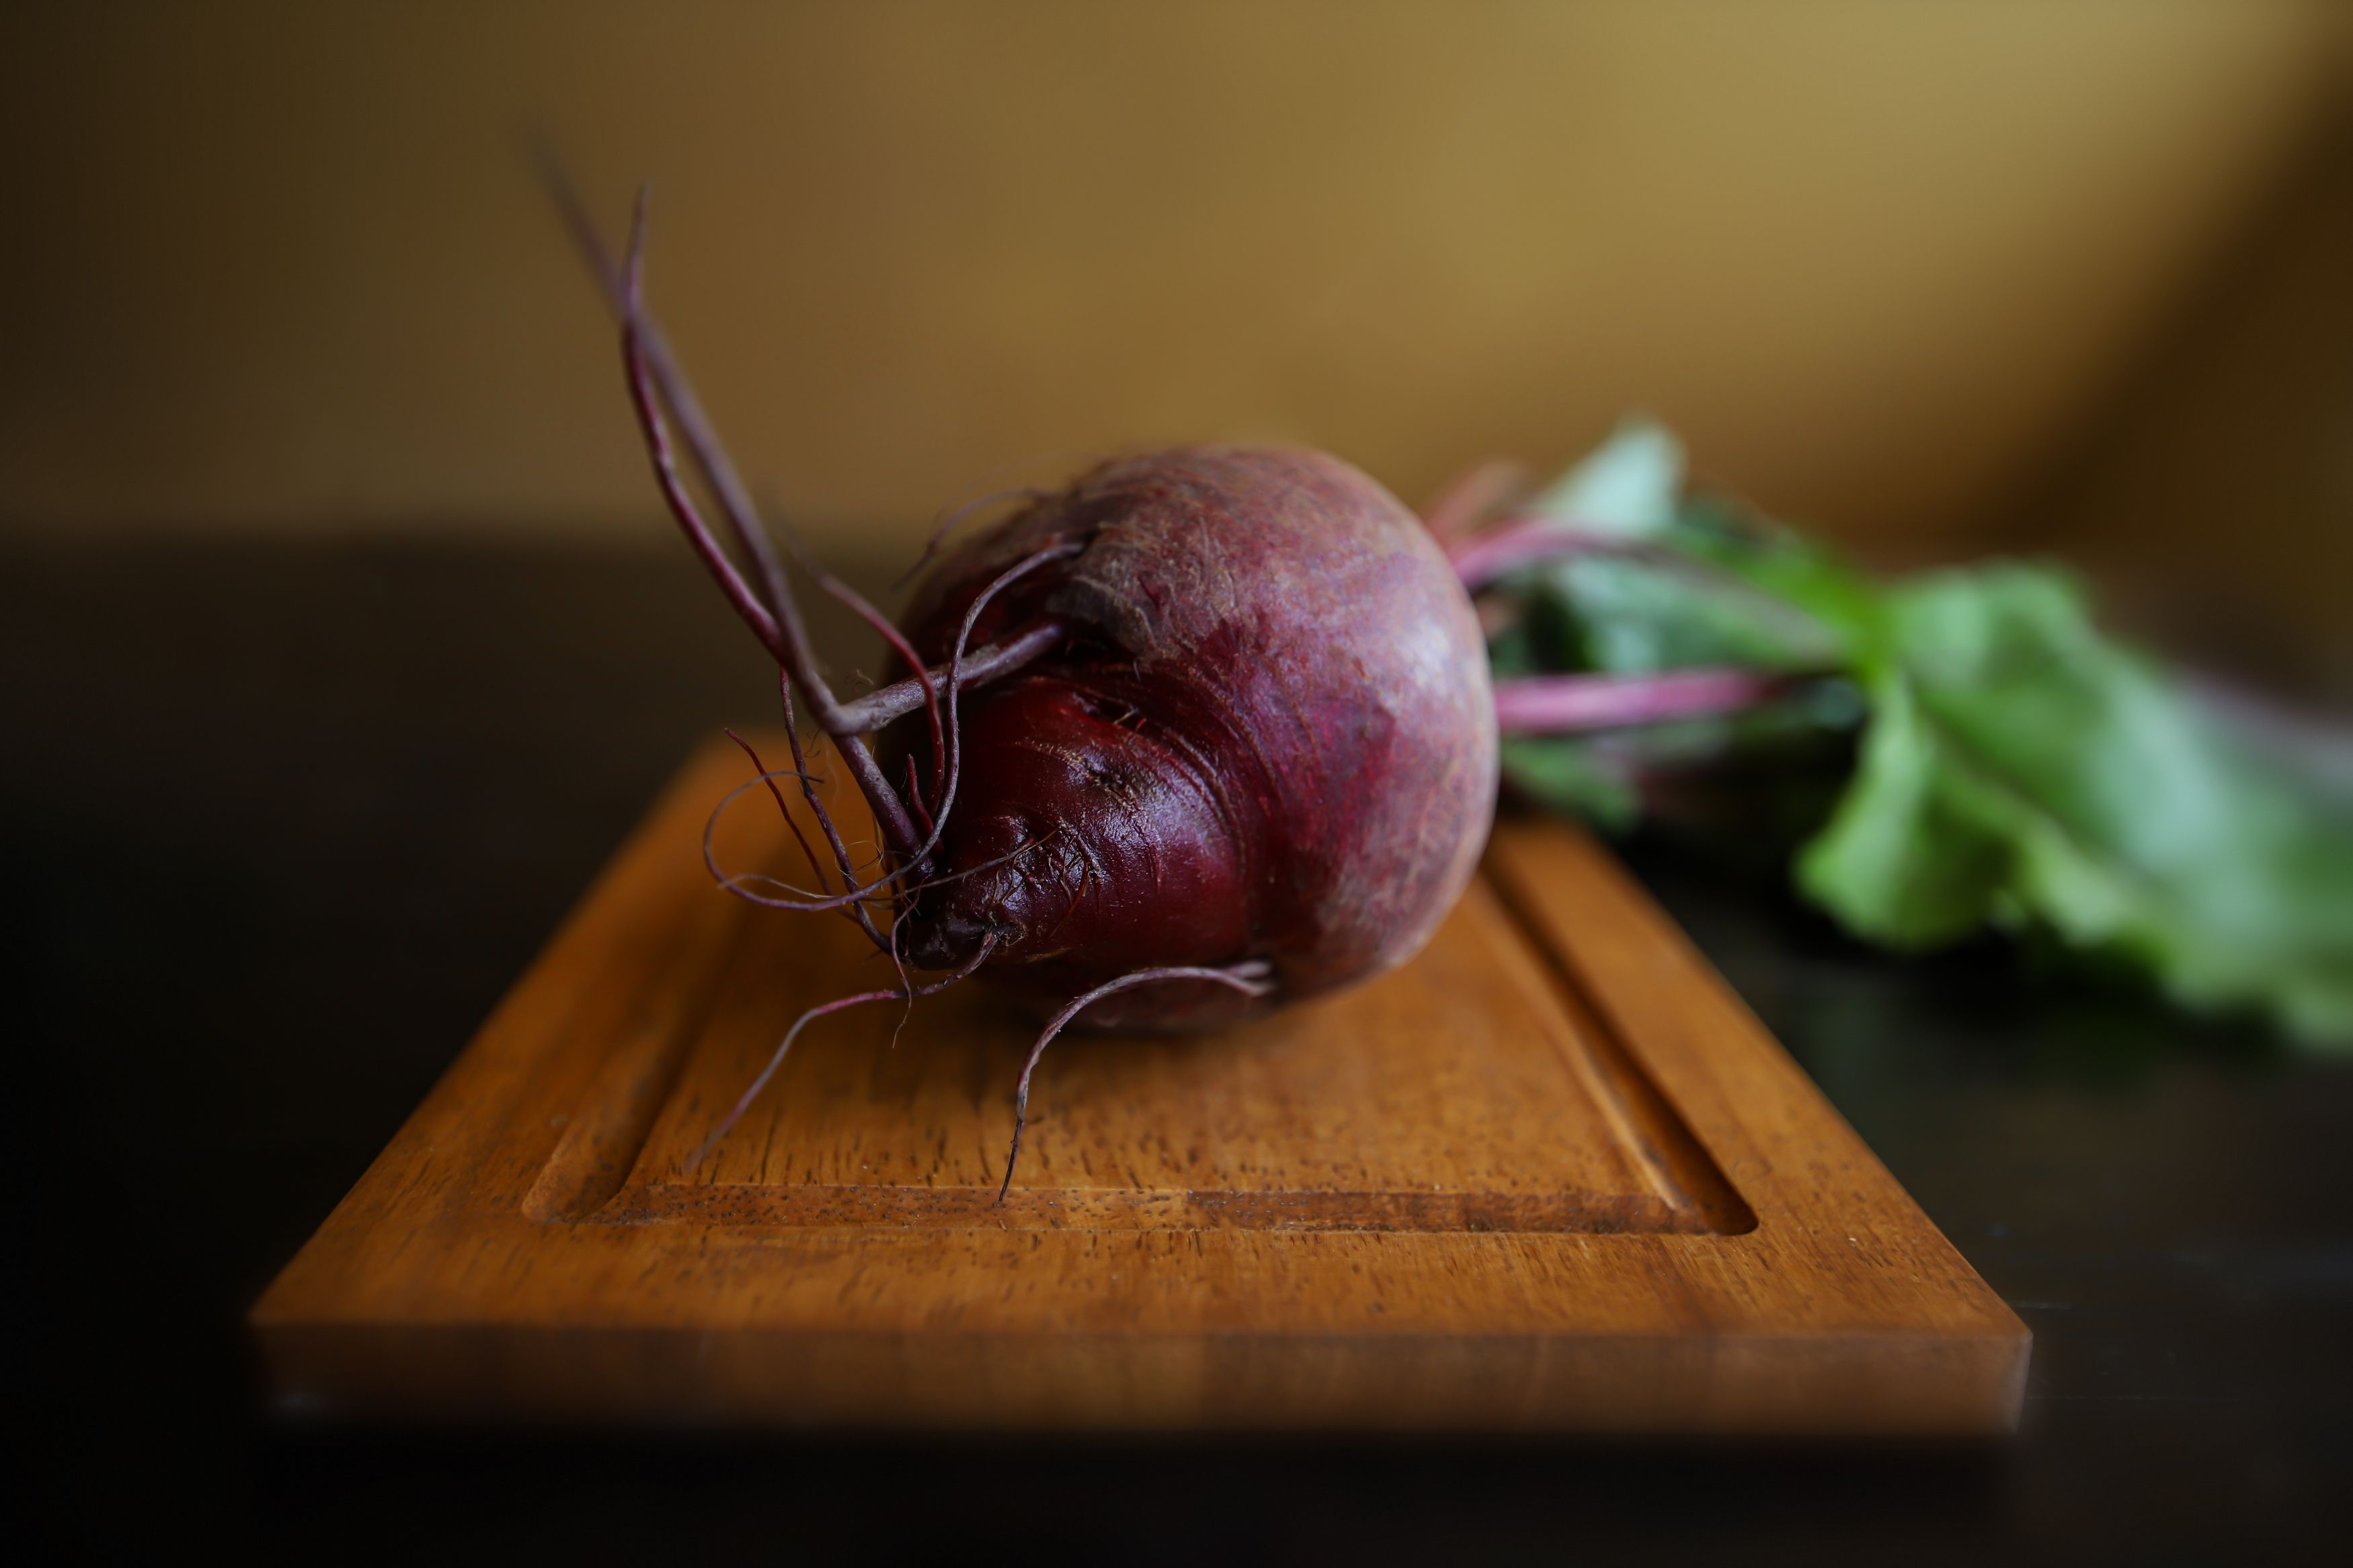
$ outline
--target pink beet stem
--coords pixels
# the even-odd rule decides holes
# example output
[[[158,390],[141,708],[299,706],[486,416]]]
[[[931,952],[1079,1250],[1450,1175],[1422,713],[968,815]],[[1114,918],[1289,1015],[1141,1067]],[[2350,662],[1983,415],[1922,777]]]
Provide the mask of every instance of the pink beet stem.
[[[744,582],[701,515],[678,472],[660,405],[670,395],[658,385],[647,351],[648,324],[642,311],[646,194],[640,187],[621,277],[622,347],[628,389],[659,489],[691,544],[747,625],[807,694],[823,728],[838,738],[838,748],[871,807],[883,834],[896,847],[906,848],[916,837],[912,819],[861,737],[845,732],[839,727],[837,703],[819,669],[796,604],[779,581],[774,611]],[[759,529],[756,516],[729,520],[745,540]]]
[[[1455,477],[1423,510],[1424,524],[1441,548],[1453,551],[1484,524],[1488,518],[1526,490],[1527,472],[1523,465],[1509,459],[1490,459]]]
[[[754,504],[659,327],[638,309],[640,348],[653,381],[670,405],[685,442],[715,496],[739,545],[756,565],[765,606],[779,616],[791,616],[790,591],[772,542],[759,527]],[[612,256],[575,185],[550,146],[535,148],[541,174],[575,244],[617,315],[626,318],[633,311],[628,265]]]
[[[965,657],[955,682],[959,691],[987,682],[1030,663],[1065,641],[1070,627],[1059,618],[1046,617],[999,643],[991,644]],[[871,732],[895,719],[923,706],[923,685],[918,677],[910,677],[841,705],[838,713],[858,732]],[[928,678],[935,688],[944,688],[951,668],[944,663],[929,668]]]
[[[1510,521],[1456,542],[1448,553],[1466,591],[1474,593],[1513,570],[1545,560],[1591,551],[1618,553],[1629,542],[1611,536],[1569,527],[1547,517]]]
[[[1497,682],[1494,690],[1498,725],[1505,734],[1553,734],[1641,725],[1672,720],[1717,715],[1750,709],[1786,694],[1798,679],[1786,674],[1725,668],[1688,669],[1637,676],[1585,674],[1525,677]]]

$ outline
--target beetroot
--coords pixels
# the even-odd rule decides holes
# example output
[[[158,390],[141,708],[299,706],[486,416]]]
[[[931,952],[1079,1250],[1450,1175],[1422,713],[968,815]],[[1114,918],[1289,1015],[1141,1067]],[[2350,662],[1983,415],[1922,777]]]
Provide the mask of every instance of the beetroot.
[[[887,855],[879,872],[860,867],[823,811],[797,736],[792,767],[760,773],[772,791],[793,776],[814,808],[832,864],[803,837],[814,889],[723,875],[731,891],[776,908],[839,910],[900,963],[948,975],[832,1002],[795,1024],[776,1060],[811,1018],[857,1001],[914,996],[977,972],[1062,1006],[1035,1047],[1018,1094],[1015,1146],[1038,1052],[1082,1009],[1090,1025],[1191,1028],[1220,1024],[1377,973],[1417,952],[1461,891],[1484,841],[1494,805],[1498,735],[1482,637],[1465,589],[1426,529],[1376,482],[1336,458],[1304,451],[1191,447],[1105,464],[945,556],[918,586],[902,631],[810,562],[815,580],[882,632],[908,669],[906,678],[852,703],[836,700],[816,663],[781,563],[638,296],[642,204],[628,258],[616,268],[572,213],[621,315],[629,386],[666,501],[733,605],[780,666],[788,726],[797,694],[871,804]],[[674,418],[751,573],[732,563],[679,477],[670,448]],[[775,1060],[715,1131],[715,1142],[776,1068]]]
[[[1482,634],[1456,576],[1419,521],[1371,479],[1337,459],[1308,452],[1192,448],[1106,465],[941,563],[922,585],[905,620],[908,637],[926,658],[944,660],[969,599],[998,572],[1047,540],[1081,539],[1086,547],[1000,595],[976,629],[992,641],[1049,615],[1070,627],[1064,645],[967,703],[965,779],[940,847],[944,870],[1000,863],[918,898],[908,952],[926,968],[959,965],[990,930],[1001,937],[991,973],[1061,999],[1142,966],[1268,961],[1274,988],[1261,999],[1194,984],[1137,991],[1089,1013],[1089,1022],[1205,1025],[1376,973],[1417,952],[1461,890],[1486,835],[1496,784],[1495,726]]]

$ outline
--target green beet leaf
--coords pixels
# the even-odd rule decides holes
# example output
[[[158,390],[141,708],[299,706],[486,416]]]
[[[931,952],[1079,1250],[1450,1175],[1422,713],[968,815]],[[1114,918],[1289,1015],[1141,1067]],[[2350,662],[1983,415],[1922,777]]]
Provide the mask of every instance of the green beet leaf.
[[[1799,858],[1799,887],[1858,934],[1899,948],[1930,947],[1989,925],[2045,930],[2076,949],[2123,956],[2146,966],[2181,1002],[2202,1007],[2260,1007],[2312,1041],[2353,1041],[2353,856],[2348,825],[2320,796],[2257,765],[2153,666],[2095,632],[2072,584],[2052,570],[2006,564],[1936,574],[1890,591],[1885,638],[1865,679],[1874,710],[1856,777],[1830,826]]]
[[[1852,774],[1824,826],[1798,854],[1797,886],[1856,935],[1897,950],[1923,951],[1993,927],[2140,966],[2187,1005],[2263,1010],[2306,1041],[2353,1046],[2353,805],[2247,750],[2162,668],[2099,634],[2073,582],[2054,567],[2000,562],[1883,585],[1795,531],[1725,502],[1683,495],[1682,447],[1659,426],[1631,420],[1532,505],[1577,541],[1570,553],[1514,574],[1489,592],[1509,604],[1491,647],[1499,677],[1551,672],[1641,675],[1727,665],[1821,678],[1753,712],[1585,734],[1513,738],[1504,746],[1505,775],[1521,794],[1618,829],[1641,820],[1662,781],[1743,763],[1743,789],[1758,763],[1820,763],[1822,745],[1868,714]]]

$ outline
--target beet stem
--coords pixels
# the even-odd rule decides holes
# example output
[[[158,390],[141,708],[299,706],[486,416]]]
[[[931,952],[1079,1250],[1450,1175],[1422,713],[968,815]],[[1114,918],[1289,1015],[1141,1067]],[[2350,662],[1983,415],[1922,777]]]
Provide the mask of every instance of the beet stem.
[[[1261,961],[1251,961],[1227,968],[1179,966],[1142,969],[1122,975],[1077,997],[1050,1019],[1030,1050],[1018,1081],[1016,1099],[1017,1123],[997,1205],[1003,1205],[1020,1151],[1032,1075],[1050,1041],[1086,1007],[1112,994],[1147,984],[1181,980],[1199,980],[1222,984],[1250,996],[1261,996],[1271,992],[1270,966]]]
[[[1607,535],[1562,525],[1558,521],[1541,517],[1509,521],[1451,543],[1447,552],[1466,591],[1473,593],[1514,570],[1546,560],[1584,553],[1629,554],[1628,542]]]
[[[953,790],[953,764],[939,781],[934,824],[919,849],[913,820],[861,737],[917,705],[931,711],[935,772],[943,749],[935,674],[920,663],[903,637],[861,596],[812,563],[811,569],[825,588],[879,629],[913,668],[911,702],[893,690],[873,693],[860,705],[846,707],[836,699],[823,676],[786,575],[754,506],[659,326],[643,308],[644,189],[638,193],[626,259],[616,265],[562,167],[543,151],[543,171],[576,242],[620,318],[630,394],[665,501],[733,606],[804,692],[818,728],[833,738],[889,843],[915,867],[936,843]],[[720,546],[681,480],[660,411],[667,402],[701,472],[716,496],[739,544],[759,567],[766,598],[753,591]],[[1048,623],[979,656],[965,674],[961,637],[947,679],[951,754],[955,695],[963,687],[996,678],[1039,656],[1060,639],[1060,626]]]
[[[1494,693],[1498,727],[1506,735],[1563,734],[1725,714],[1751,709],[1787,695],[1807,678],[1789,674],[1727,667],[1675,670],[1645,676],[1577,674],[1526,677],[1496,682]]]
[[[645,318],[641,310],[645,205],[642,189],[634,216],[622,283],[623,345],[628,388],[661,493],[690,542],[742,617],[808,696],[820,727],[844,742],[839,748],[885,835],[896,848],[906,850],[916,838],[911,817],[866,747],[838,723],[839,707],[821,674],[793,597],[779,577],[774,615],[751,591],[708,528],[679,475],[645,350]],[[736,526],[742,534],[757,530],[756,517]]]
[[[1497,458],[1474,466],[1450,481],[1422,511],[1425,526],[1440,547],[1451,552],[1461,542],[1479,529],[1493,514],[1526,491],[1528,474],[1525,466],[1513,460]]]
[[[1013,637],[987,646],[965,658],[956,681],[957,690],[967,689],[1018,669],[1060,645],[1069,634],[1066,622],[1047,617]],[[922,685],[916,678],[910,678],[881,688],[841,706],[840,714],[857,732],[871,732],[923,705]],[[944,688],[950,674],[949,665],[943,663],[926,671],[932,680]]]
[[[1763,618],[1774,621],[1793,642],[1812,644],[1827,662],[1836,651],[1836,639],[1813,616],[1769,595],[1719,565],[1655,542],[1625,538],[1566,525],[1555,517],[1523,517],[1508,520],[1457,542],[1447,552],[1466,592],[1476,595],[1513,571],[1546,561],[1582,555],[1633,562],[1714,591],[1742,599]]]
[[[669,404],[686,444],[718,500],[740,546],[755,564],[770,611],[787,615],[789,587],[772,542],[758,525],[758,511],[692,387],[658,326],[640,313],[641,342],[655,383]],[[628,272],[609,252],[575,185],[551,147],[536,148],[542,175],[575,243],[617,319],[631,314]]]
[[[933,803],[938,801],[944,762],[944,735],[939,698],[934,679],[902,632],[865,597],[826,568],[802,543],[796,533],[787,528],[785,536],[797,561],[828,595],[849,608],[879,634],[909,668],[915,671],[927,720],[934,772]],[[920,790],[911,790],[913,806],[921,813],[923,805]],[[932,826],[929,814],[924,812],[924,827]]]

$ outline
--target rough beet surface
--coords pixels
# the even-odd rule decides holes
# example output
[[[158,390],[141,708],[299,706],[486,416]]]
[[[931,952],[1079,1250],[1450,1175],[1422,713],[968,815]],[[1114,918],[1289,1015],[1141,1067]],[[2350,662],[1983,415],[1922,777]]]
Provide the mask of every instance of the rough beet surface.
[[[944,874],[1003,862],[923,892],[908,919],[910,957],[925,969],[956,968],[995,933],[987,974],[1060,1001],[1137,967],[1269,963],[1276,984],[1263,997],[1190,982],[1135,989],[1090,1009],[1092,1025],[1205,1026],[1375,974],[1417,952],[1461,891],[1485,840],[1496,793],[1496,721],[1482,640],[1467,595],[1422,524],[1371,479],[1335,458],[1306,451],[1191,447],[1108,464],[955,552],[928,574],[902,625],[926,660],[944,660],[968,604],[1003,569],[1052,539],[1082,540],[1083,552],[1047,566],[987,605],[976,635],[986,643],[1049,615],[1074,628],[1066,644],[1010,679],[964,696],[964,777],[935,858]]]

